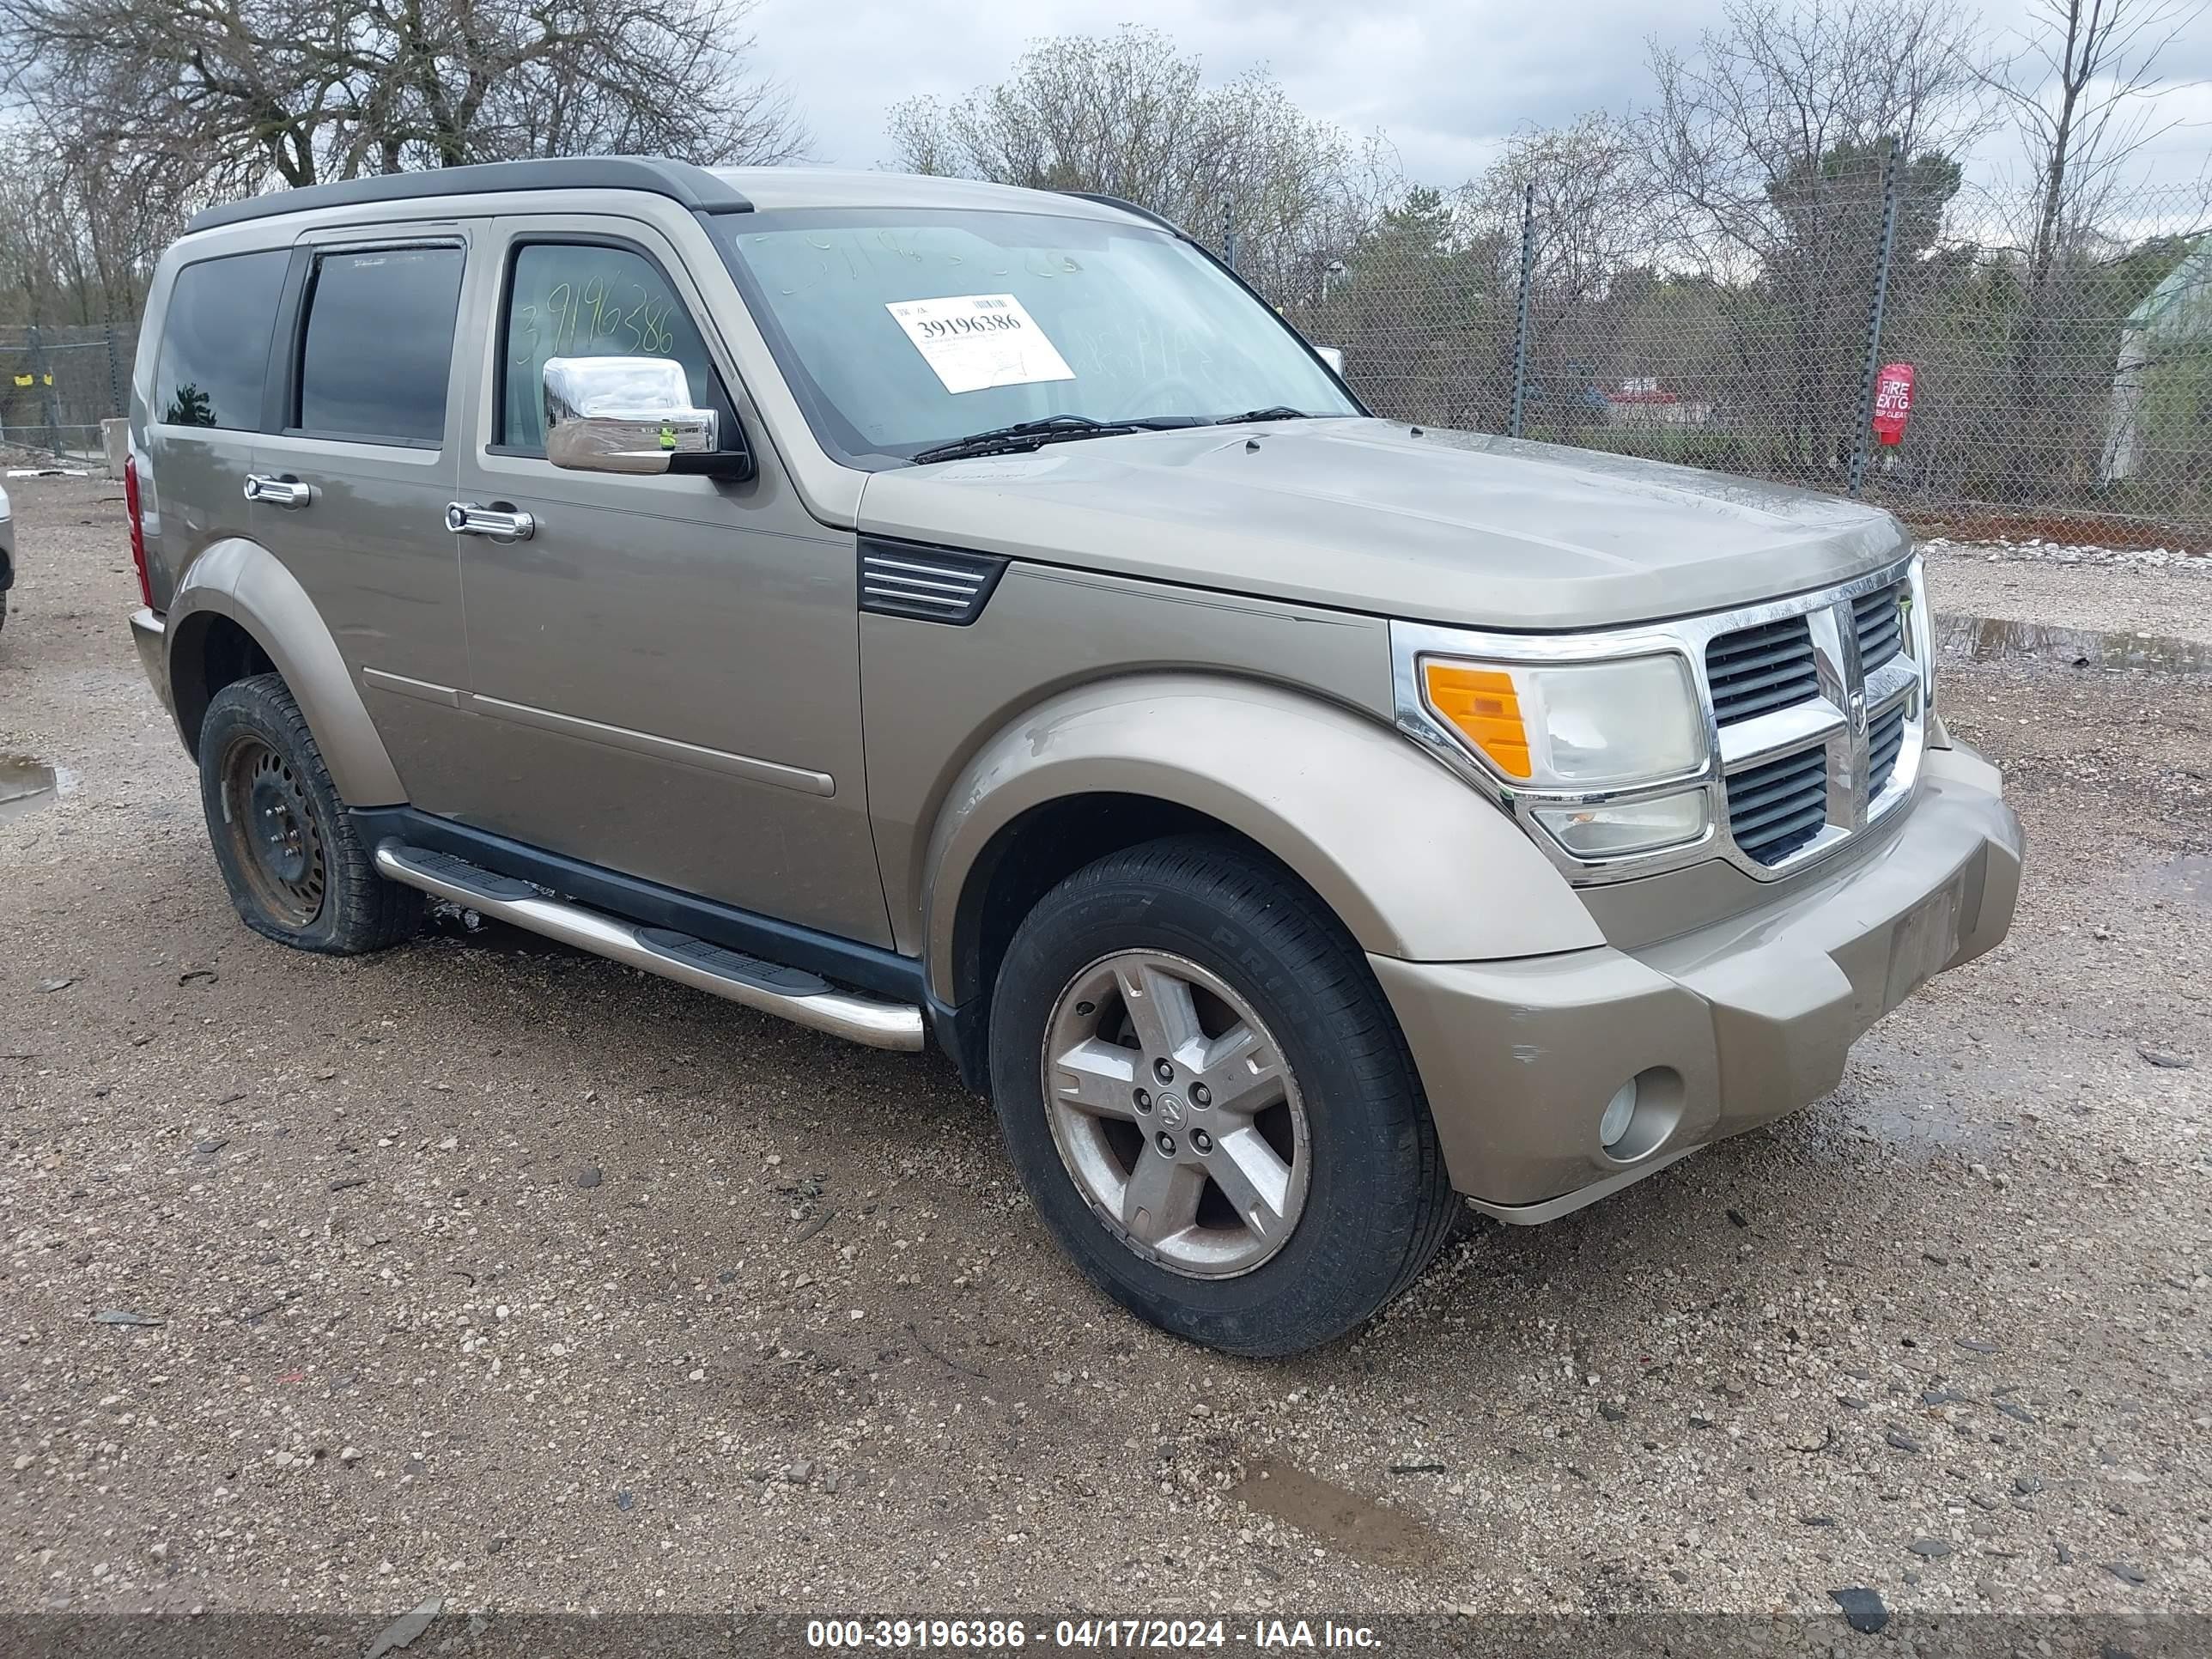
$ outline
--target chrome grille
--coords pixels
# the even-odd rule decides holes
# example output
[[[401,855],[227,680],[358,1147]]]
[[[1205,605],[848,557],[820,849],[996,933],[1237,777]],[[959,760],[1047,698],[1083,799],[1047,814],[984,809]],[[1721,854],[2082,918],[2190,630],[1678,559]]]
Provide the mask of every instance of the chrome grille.
[[[1870,722],[1869,734],[1868,789],[1870,796],[1879,796],[1890,781],[1905,738],[1906,708],[1900,703]]]
[[[1790,605],[1814,665],[1811,684],[1790,702],[1732,722],[1724,714],[1731,684],[1715,677],[1710,685],[1723,751],[1729,837],[1741,858],[1761,872],[1778,871],[1829,851],[1899,804],[1917,769],[1921,740],[1920,673],[1905,625],[1911,583],[1893,571]],[[1771,634],[1776,625],[1768,611],[1757,629],[1729,628],[1708,645],[1708,662],[1737,659],[1739,640]]]
[[[1729,830],[1740,850],[1756,862],[1771,868],[1809,842],[1826,823],[1826,757],[1824,750],[1813,747],[1749,769],[1729,779]]]
[[[1707,671],[1716,721],[1723,726],[1807,700],[1818,694],[1817,665],[1807,618],[1795,616],[1719,636],[1706,649]]]
[[[1391,625],[1394,696],[1399,728],[1498,800],[1578,885],[1625,880],[1718,859],[1760,880],[1778,878],[1821,860],[1904,808],[1913,796],[1926,736],[1924,601],[1913,559],[1905,556],[1869,574],[1825,589],[1729,611],[1588,633],[1532,635],[1394,621]],[[1425,702],[1421,668],[1424,659],[1570,664],[1673,655],[1685,662],[1708,719],[1706,757],[1685,771],[1601,791],[1502,777]],[[1703,796],[1707,830],[1647,850],[1607,856],[1578,854],[1552,829],[1583,807],[1664,800],[1677,805],[1688,794]]]
[[[1902,592],[1896,585],[1857,598],[1853,603],[1854,623],[1862,672],[1870,672],[1895,658],[1902,648]]]

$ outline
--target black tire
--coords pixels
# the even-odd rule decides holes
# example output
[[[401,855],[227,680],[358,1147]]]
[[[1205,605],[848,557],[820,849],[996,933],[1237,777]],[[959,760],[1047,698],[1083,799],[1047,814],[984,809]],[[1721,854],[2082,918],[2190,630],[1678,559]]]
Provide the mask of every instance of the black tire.
[[[1363,955],[1338,921],[1288,873],[1228,838],[1201,836],[1161,840],[1107,857],[1066,878],[1041,901],[1016,933],[998,973],[991,1018],[991,1070],[998,1115],[1020,1178],[1048,1227],[1091,1279],[1127,1310],[1170,1333],[1227,1352],[1255,1357],[1293,1354],[1344,1335],[1406,1288],[1440,1249],[1462,1208],[1451,1189],[1425,1097],[1399,1028]],[[1060,994],[1101,959],[1130,950],[1169,952],[1210,972],[1242,998],[1273,1035],[1303,1095],[1310,1152],[1302,1211],[1278,1253],[1235,1278],[1196,1278],[1159,1264],[1109,1228],[1069,1171],[1048,1117],[1042,1048]]]
[[[221,689],[209,703],[198,745],[204,807],[214,854],[238,914],[250,928],[274,940],[305,951],[343,956],[376,951],[410,938],[419,930],[424,904],[421,893],[379,877],[337,793],[305,719],[281,677],[271,672],[234,682]],[[252,807],[262,799],[283,816],[301,873],[288,881],[254,841],[254,823],[270,816]]]

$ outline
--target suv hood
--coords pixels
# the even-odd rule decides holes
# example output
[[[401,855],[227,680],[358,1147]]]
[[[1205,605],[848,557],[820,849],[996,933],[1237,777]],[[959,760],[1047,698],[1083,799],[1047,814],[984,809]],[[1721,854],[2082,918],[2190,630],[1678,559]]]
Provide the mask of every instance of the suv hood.
[[[1357,417],[1176,429],[1051,445],[1032,453],[905,468],[871,475],[860,501],[860,531],[1003,554],[1022,559],[1407,618],[1501,629],[1576,630],[1729,608],[1842,581],[1902,555],[1909,538],[1887,513],[1815,493],[1613,454]]]

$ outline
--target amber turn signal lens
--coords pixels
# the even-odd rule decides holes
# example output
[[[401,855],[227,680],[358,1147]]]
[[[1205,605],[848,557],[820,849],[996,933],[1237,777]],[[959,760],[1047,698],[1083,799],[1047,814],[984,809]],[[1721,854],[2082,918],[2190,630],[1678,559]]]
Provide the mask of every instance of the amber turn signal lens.
[[[1532,775],[1530,746],[1512,676],[1504,670],[1474,667],[1443,661],[1429,661],[1423,664],[1424,685],[1430,707],[1486,757],[1507,776],[1526,780]]]

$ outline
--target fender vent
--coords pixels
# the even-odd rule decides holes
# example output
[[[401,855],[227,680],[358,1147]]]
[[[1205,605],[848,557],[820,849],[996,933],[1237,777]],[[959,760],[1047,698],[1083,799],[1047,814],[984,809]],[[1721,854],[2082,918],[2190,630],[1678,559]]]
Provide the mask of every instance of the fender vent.
[[[977,619],[1009,562],[1005,558],[918,544],[864,537],[860,540],[860,609],[866,612],[966,626]]]

